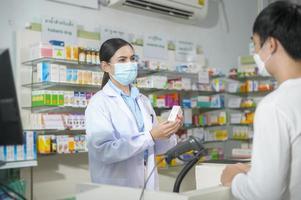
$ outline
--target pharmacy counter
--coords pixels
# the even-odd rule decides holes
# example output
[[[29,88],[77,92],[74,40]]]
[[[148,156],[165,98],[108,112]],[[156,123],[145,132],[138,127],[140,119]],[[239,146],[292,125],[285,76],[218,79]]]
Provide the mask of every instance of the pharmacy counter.
[[[140,195],[141,193],[141,189],[137,189],[124,187],[112,186],[108,185],[88,184],[78,184],[77,189],[76,200],[87,200],[85,199],[93,200],[99,199],[106,200],[139,200]],[[219,199],[226,200],[232,200],[233,198],[230,192],[229,188],[223,187],[212,187],[207,189],[197,190],[181,193],[176,193],[153,191],[145,191],[143,200],[156,200],[160,199],[169,200],[196,200],[200,199],[213,200]]]

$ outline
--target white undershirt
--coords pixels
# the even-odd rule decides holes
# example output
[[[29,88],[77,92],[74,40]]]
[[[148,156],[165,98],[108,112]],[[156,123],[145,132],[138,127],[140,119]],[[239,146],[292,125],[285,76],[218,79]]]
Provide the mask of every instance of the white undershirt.
[[[240,174],[236,175],[232,183],[232,192],[235,197],[239,199],[258,200],[297,199],[301,199],[301,110],[301,79],[296,79],[288,80],[282,83],[277,90],[265,97],[260,103],[255,113],[254,126],[254,136],[252,158],[252,167],[248,174]]]

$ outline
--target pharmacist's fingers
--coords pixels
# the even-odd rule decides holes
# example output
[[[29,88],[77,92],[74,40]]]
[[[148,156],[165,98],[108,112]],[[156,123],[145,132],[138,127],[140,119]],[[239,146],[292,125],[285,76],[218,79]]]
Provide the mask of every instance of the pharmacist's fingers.
[[[162,128],[169,130],[170,129],[176,126],[178,122],[176,121],[174,122],[169,122],[165,124],[164,124]]]
[[[170,133],[168,134],[171,134],[177,132],[181,126],[181,122],[177,121],[174,123],[173,122],[173,126],[166,130]]]

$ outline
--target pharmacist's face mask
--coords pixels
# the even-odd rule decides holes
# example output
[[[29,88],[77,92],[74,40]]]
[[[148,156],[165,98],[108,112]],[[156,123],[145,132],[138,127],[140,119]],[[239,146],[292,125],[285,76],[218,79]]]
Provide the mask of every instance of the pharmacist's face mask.
[[[269,61],[272,56],[272,52],[265,61],[262,60],[260,56],[260,52],[265,48],[265,43],[262,48],[259,51],[259,52],[254,54],[253,57],[256,64],[258,68],[258,71],[259,75],[264,76],[271,76],[271,74],[267,71],[266,67],[266,63]]]
[[[125,63],[118,63],[114,64],[114,75],[111,76],[116,80],[116,81],[125,86],[129,85],[132,83],[133,83],[137,76],[138,67],[137,62],[129,62]]]

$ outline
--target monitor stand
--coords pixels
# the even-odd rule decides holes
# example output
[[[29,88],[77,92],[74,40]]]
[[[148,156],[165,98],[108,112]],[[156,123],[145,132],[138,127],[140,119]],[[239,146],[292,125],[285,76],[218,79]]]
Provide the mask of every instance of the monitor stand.
[[[0,167],[6,164],[6,162],[5,161],[1,161],[0,159]]]

